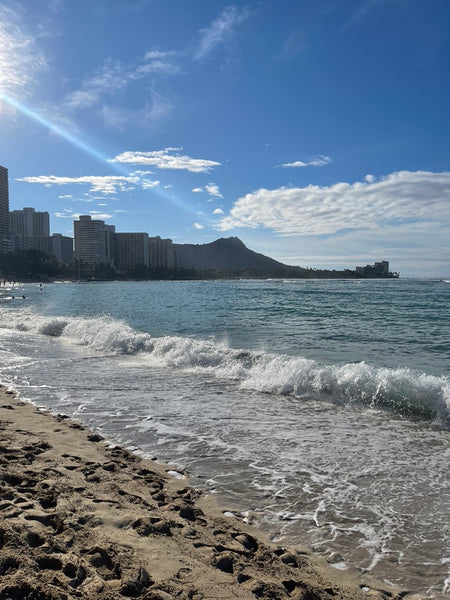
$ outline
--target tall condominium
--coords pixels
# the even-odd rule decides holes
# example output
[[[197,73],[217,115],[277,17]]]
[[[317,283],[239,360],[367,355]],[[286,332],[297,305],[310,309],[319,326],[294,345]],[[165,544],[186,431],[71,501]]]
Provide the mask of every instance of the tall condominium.
[[[74,232],[75,258],[92,264],[99,263],[110,263],[110,258],[107,252],[106,226],[104,221],[98,220],[94,220],[88,215],[81,215],[78,221],[74,221]]]
[[[11,211],[10,216],[10,227],[11,231],[26,238],[31,237],[41,237],[50,235],[49,216],[49,212],[40,212],[30,207],[22,208],[24,209]]]
[[[153,237],[149,237],[149,265],[152,267],[157,267],[174,268],[174,247],[171,239],[162,239],[158,236]]]
[[[127,269],[136,267],[138,265],[149,266],[149,252],[148,233],[116,233],[114,237],[115,241],[115,266],[120,271],[124,271]]]
[[[9,196],[8,173],[8,169],[0,165],[0,235],[7,235],[9,232]]]
[[[73,238],[65,236],[59,233],[55,233],[51,236],[33,236],[25,238],[24,244],[24,248],[28,250],[39,250],[56,257],[58,261],[68,263],[72,261],[74,256],[73,247]]]
[[[52,254],[61,262],[68,263],[72,261],[74,256],[73,245],[73,239],[67,236],[63,236],[62,234],[58,233],[54,233],[51,238],[52,242]]]

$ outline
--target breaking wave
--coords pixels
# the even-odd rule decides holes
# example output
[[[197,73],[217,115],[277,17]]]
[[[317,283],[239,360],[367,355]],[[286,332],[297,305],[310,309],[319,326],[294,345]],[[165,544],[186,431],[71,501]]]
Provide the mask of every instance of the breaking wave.
[[[235,380],[241,388],[302,399],[324,400],[342,405],[357,404],[376,409],[386,409],[401,415],[430,419],[445,427],[450,426],[450,380],[446,377],[437,377],[406,368],[381,368],[361,362],[338,365],[324,365],[307,358],[233,349],[226,345],[215,341],[173,336],[153,337],[148,333],[137,331],[125,323],[108,317],[92,318],[62,318],[38,316],[30,309],[19,313],[5,314],[0,318],[0,328],[54,337],[104,353],[118,355],[132,355],[137,357],[141,366],[183,369],[198,373],[208,374],[220,378]]]

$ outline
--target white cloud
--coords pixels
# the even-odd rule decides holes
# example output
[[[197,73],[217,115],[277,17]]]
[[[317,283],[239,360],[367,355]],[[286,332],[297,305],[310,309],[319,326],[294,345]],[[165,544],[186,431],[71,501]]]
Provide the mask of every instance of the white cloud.
[[[198,230],[200,230],[204,229],[204,226],[201,224],[197,222],[196,221],[193,225],[194,228]]]
[[[209,183],[203,187],[197,187],[192,189],[192,192],[197,193],[205,192],[209,194],[210,197],[215,198],[223,198],[223,197],[219,189],[218,185],[217,185],[213,183]]]
[[[139,125],[139,127],[148,126],[154,126],[160,124],[171,112],[173,108],[173,104],[166,98],[157,92],[151,87],[146,93],[148,100],[141,108],[135,109],[123,108],[123,107],[105,103],[98,109],[98,113],[101,117],[106,125],[121,131],[133,126]]]
[[[283,187],[274,190],[260,189],[237,200],[229,214],[220,221],[218,228],[223,231],[241,227],[256,228],[261,227],[271,229],[284,236],[299,235],[330,235],[350,229],[364,229],[368,230],[418,221],[443,222],[450,224],[450,172],[437,173],[420,171],[416,172],[403,171],[393,173],[376,181],[349,183],[341,182],[328,187],[312,185],[302,188],[291,188]]]
[[[132,111],[121,106],[114,105],[110,100],[123,94],[134,82],[158,73],[176,75],[180,70],[174,59],[178,54],[174,51],[162,52],[158,50],[151,50],[140,59],[131,64],[127,64],[109,57],[90,75],[81,82],[79,88],[68,93],[63,105],[70,110],[79,110],[97,107],[105,123],[120,130],[133,123],[148,123],[162,118],[172,110],[173,106],[171,102],[159,94],[153,88],[147,89],[146,97],[150,96],[151,100],[141,107]]]
[[[152,181],[134,176],[115,176],[111,175],[105,176],[91,176],[69,177],[49,175],[50,176],[39,176],[19,178],[17,181],[21,181],[40,184],[50,187],[54,185],[65,185],[82,184],[91,186],[89,191],[94,193],[96,192],[108,195],[123,191],[128,191],[139,187],[146,189],[159,185],[159,181]],[[85,201],[93,201],[92,197]]]
[[[8,7],[0,5],[0,94],[25,96],[30,93],[30,88],[37,74],[48,69],[48,65],[46,57],[33,38],[24,28],[18,12]]]
[[[211,183],[207,185],[205,185],[205,189],[211,197],[219,198],[223,198],[222,194],[220,192],[219,187],[215,184]]]
[[[280,168],[303,168],[308,166],[308,163],[301,161],[295,161],[291,163],[285,163],[280,165],[276,165]]]
[[[249,11],[245,8],[240,11],[234,6],[230,5],[224,9],[222,13],[206,28],[201,30],[201,39],[197,50],[194,55],[195,60],[200,60],[206,58],[217,46],[226,44],[231,40],[238,25],[239,25],[249,18]]]
[[[72,197],[71,193],[66,195],[59,195],[58,198],[61,199],[71,199]]]
[[[158,180],[141,179],[141,185],[142,189],[151,189],[160,185],[160,181]]]
[[[121,62],[108,58],[100,66],[90,77],[86,78],[82,84],[80,89],[72,92],[66,96],[65,105],[71,109],[82,109],[91,107],[99,103],[104,94],[113,94],[124,89],[127,85],[126,68]]]
[[[163,150],[146,152],[136,151],[130,151],[124,152],[108,162],[151,165],[161,169],[186,170],[192,172],[208,172],[213,168],[221,164],[214,161],[202,159],[196,159],[185,155],[177,154],[181,148],[167,148]]]
[[[131,117],[133,111],[128,109],[110,105],[103,104],[99,110],[100,115],[106,125],[121,131],[125,130],[127,126],[130,121]],[[137,117],[136,113],[134,117]]]
[[[78,90],[70,93],[66,98],[65,102],[65,106],[70,109],[84,109],[93,106],[99,102],[101,97],[100,90],[94,89]]]
[[[100,211],[89,211],[89,213],[94,219],[99,220],[107,220],[112,218],[114,216],[112,215],[107,213],[103,213]]]
[[[80,215],[80,213],[73,212],[72,210],[64,209],[65,213],[69,213],[70,214],[66,214],[59,212],[57,212],[53,213],[55,217],[59,218],[68,219],[78,219]]]
[[[331,162],[331,157],[320,155],[306,162],[300,160],[289,163],[285,163],[277,166],[280,168],[302,168],[310,166],[314,166],[317,167],[326,165]]]
[[[148,51],[132,73],[130,73],[130,78],[133,79],[139,78],[147,75],[150,73],[158,73],[174,75],[180,73],[180,67],[174,60],[177,56],[177,52],[173,51],[160,51],[155,49],[155,50]]]
[[[167,98],[153,88],[149,88],[146,95],[150,97],[150,99],[139,113],[134,113],[134,119],[141,119],[143,123],[156,123],[167,117],[172,111],[174,107],[173,103]]]
[[[218,215],[223,215],[224,213],[224,211],[220,208],[216,208],[213,212],[213,214]]]

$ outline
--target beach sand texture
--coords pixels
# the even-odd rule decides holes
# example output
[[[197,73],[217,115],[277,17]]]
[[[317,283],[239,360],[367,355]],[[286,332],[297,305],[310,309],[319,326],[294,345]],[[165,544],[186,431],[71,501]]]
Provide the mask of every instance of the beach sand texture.
[[[190,599],[267,599],[320,600],[398,599],[404,595],[370,581],[358,579],[355,573],[337,571],[308,551],[271,545],[257,530],[234,518],[226,517],[196,490],[168,474],[170,467],[142,458],[123,448],[113,446],[82,425],[63,416],[54,416],[22,401],[4,387],[0,391],[0,599],[68,600],[77,598],[108,600],[130,597],[149,600]]]

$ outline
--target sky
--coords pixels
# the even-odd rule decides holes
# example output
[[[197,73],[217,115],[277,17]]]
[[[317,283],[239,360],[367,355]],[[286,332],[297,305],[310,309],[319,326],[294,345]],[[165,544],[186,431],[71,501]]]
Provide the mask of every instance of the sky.
[[[316,268],[351,269],[385,259],[404,277],[450,277],[450,1],[444,0],[260,0],[228,2],[219,0],[0,0],[0,164],[9,169],[10,211],[28,206],[50,213],[51,231],[73,236],[73,220],[86,213],[116,227],[117,232],[142,231],[181,243],[209,243],[221,237],[238,236],[248,247],[287,264]]]

